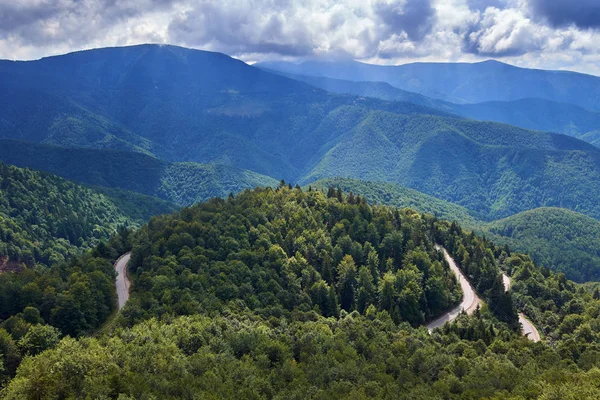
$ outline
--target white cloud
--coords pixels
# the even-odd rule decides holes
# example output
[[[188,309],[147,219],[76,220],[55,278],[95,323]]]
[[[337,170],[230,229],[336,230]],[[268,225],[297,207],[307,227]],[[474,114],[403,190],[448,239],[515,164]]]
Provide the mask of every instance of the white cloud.
[[[86,48],[143,43],[167,43],[223,52],[242,59],[255,61],[270,58],[345,57],[388,64],[415,61],[475,61],[492,57],[525,66],[574,69],[585,72],[600,73],[597,62],[600,54],[600,34],[589,26],[593,24],[579,12],[567,15],[574,23],[563,23],[554,13],[558,8],[543,0],[209,0],[0,0],[0,58],[28,59]],[[592,12],[597,9],[596,0],[584,0]],[[568,3],[560,0],[561,7]]]

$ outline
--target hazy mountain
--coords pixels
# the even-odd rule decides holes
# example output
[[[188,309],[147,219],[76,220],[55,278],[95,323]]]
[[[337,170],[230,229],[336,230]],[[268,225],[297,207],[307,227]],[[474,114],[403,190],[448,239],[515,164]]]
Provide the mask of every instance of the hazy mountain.
[[[567,134],[593,143],[592,137],[585,133],[600,128],[600,113],[588,110],[571,104],[554,102],[548,100],[531,98],[512,101],[499,101],[470,104],[457,104],[438,100],[400,89],[383,82],[359,82],[320,77],[297,75],[278,72],[283,75],[331,92],[371,97],[392,101],[404,101],[422,105],[476,120],[500,122],[527,129]]]
[[[372,65],[351,61],[338,62],[316,61],[308,61],[298,64],[283,62],[266,62],[257,64],[262,67],[294,74],[334,78],[355,81],[367,81],[384,82],[398,88],[430,97],[456,103],[476,103],[492,101],[511,101],[528,98],[538,98],[563,103],[570,103],[591,110],[600,110],[600,77],[564,71],[550,71],[520,68],[495,61],[488,61],[474,64],[462,63],[418,63],[395,66]]]

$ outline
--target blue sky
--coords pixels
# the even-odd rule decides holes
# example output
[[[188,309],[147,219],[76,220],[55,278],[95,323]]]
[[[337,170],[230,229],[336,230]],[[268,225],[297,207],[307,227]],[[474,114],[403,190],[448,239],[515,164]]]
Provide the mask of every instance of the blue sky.
[[[398,64],[416,61],[478,61],[491,58],[521,66],[551,69],[568,69],[600,75],[600,0],[303,0],[17,0],[0,0],[0,58],[15,59],[31,59],[88,48],[146,43],[166,43],[223,52],[249,62],[271,59],[345,58],[383,64]]]

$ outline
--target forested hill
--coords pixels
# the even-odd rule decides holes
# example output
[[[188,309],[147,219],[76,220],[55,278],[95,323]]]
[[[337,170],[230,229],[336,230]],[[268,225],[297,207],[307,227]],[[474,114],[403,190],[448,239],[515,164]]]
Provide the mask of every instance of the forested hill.
[[[596,398],[600,393],[597,383],[600,365],[598,315],[600,293],[589,294],[563,277],[535,267],[529,258],[463,231],[459,226],[411,211],[369,205],[362,197],[331,189],[327,194],[283,186],[275,189],[260,189],[186,208],[174,214],[154,218],[138,232],[118,235],[106,246],[62,267],[62,273],[73,277],[53,303],[33,295],[41,282],[37,279],[25,285],[10,285],[12,279],[24,279],[15,274],[0,275],[0,295],[11,289],[11,296],[0,297],[2,313],[12,312],[0,331],[5,377],[11,377],[23,354],[29,354],[0,396],[7,399],[38,398],[188,398],[201,397],[248,398],[511,398],[551,398],[566,392],[576,398]],[[35,322],[45,321],[75,336],[86,332],[106,316],[105,278],[91,271],[109,269],[115,256],[131,247],[133,251],[130,268],[133,292],[117,323],[122,328],[100,334],[98,338],[58,339],[60,332]],[[462,293],[436,243],[446,248],[487,303],[471,317],[462,314],[454,324],[430,333],[421,325],[458,302]],[[516,322],[516,310],[525,311],[551,343],[533,343],[520,336]],[[513,288],[505,294],[501,270],[513,276]]]
[[[562,272],[570,279],[580,282],[600,280],[600,221],[573,211],[562,208],[539,208],[522,212],[503,219],[490,221],[470,210],[395,184],[342,178],[333,178],[313,182],[310,187],[326,190],[330,187],[338,188],[347,193],[360,193],[368,202],[402,208],[412,208],[421,212],[433,214],[439,218],[459,223],[463,227],[485,235],[498,245],[508,244],[512,249],[528,253],[538,264],[557,272]]]
[[[31,267],[37,262],[48,265],[61,261],[84,250],[95,246],[115,234],[119,226],[138,226],[150,219],[151,216],[173,211],[175,207],[171,204],[155,198],[134,193],[116,190],[103,193],[46,173],[15,167],[0,163],[0,270],[7,268],[16,268],[21,262]]]
[[[223,197],[247,188],[253,188],[259,186],[275,186],[278,181],[272,178],[252,172],[225,165],[208,165],[192,163],[171,163],[140,153],[104,149],[70,148],[13,140],[0,140],[0,160],[13,165],[43,170],[77,182],[110,188],[118,188],[154,196],[181,206],[186,206],[215,197]]]

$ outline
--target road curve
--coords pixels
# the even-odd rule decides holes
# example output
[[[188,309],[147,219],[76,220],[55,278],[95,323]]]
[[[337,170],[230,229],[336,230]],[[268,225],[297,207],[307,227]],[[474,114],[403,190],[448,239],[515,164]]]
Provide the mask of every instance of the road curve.
[[[529,339],[534,342],[539,342],[541,339],[539,333],[537,329],[526,317],[523,313],[519,313],[519,321],[523,327],[522,331],[523,335]]]
[[[436,246],[437,249],[442,251],[446,260],[450,266],[451,269],[457,277],[463,293],[463,298],[461,303],[456,307],[427,325],[429,332],[436,328],[443,326],[447,322],[453,321],[463,310],[469,315],[471,315],[481,303],[481,299],[476,294],[472,287],[455,263],[446,250],[440,246]]]
[[[130,282],[127,276],[127,266],[129,261],[131,257],[131,253],[129,252],[120,257],[114,264],[115,271],[117,272],[116,284],[116,288],[118,297],[118,309],[121,310],[129,298],[129,294]]]
[[[522,326],[522,334],[534,342],[539,342],[541,339],[539,333],[537,329],[533,324],[523,313],[519,313],[519,321]],[[507,276],[504,272],[502,276],[505,289],[507,292],[511,286],[511,278]]]

